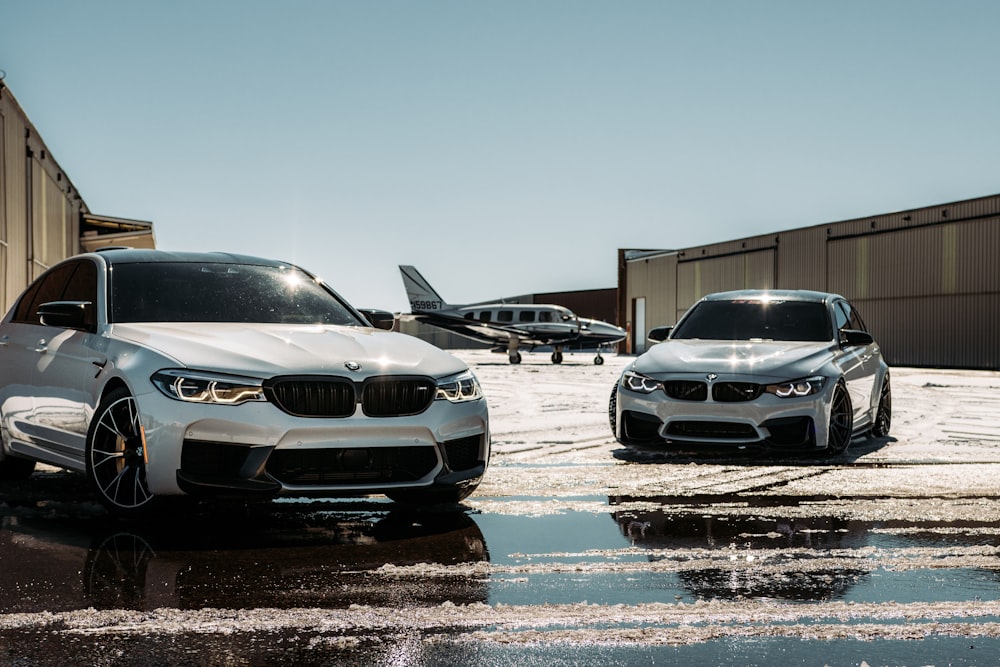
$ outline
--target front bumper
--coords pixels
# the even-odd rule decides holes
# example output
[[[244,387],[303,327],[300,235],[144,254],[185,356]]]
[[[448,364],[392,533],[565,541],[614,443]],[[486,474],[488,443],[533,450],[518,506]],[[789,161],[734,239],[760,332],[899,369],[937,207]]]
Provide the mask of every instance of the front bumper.
[[[150,491],[158,495],[192,494],[197,495],[272,496],[287,495],[345,497],[405,489],[458,488],[478,483],[487,467],[491,453],[486,400],[455,404],[436,400],[426,411],[414,416],[371,418],[360,413],[344,418],[307,418],[288,415],[267,402],[247,403],[238,406],[188,404],[169,399],[156,392],[136,397],[146,430],[147,476]]]
[[[670,397],[661,389],[645,395],[628,389],[619,383],[616,396],[615,431],[616,439],[624,445],[644,446],[681,445],[685,446],[724,445],[739,447],[757,446],[794,451],[824,450],[827,446],[830,408],[836,383],[829,379],[819,393],[804,397],[780,398],[767,392],[747,401],[715,401],[709,391],[703,400],[682,400]],[[746,383],[748,378],[739,376],[717,378],[716,383],[731,382]],[[781,380],[756,378],[756,382],[767,384]],[[692,376],[678,375],[670,379],[690,380]]]

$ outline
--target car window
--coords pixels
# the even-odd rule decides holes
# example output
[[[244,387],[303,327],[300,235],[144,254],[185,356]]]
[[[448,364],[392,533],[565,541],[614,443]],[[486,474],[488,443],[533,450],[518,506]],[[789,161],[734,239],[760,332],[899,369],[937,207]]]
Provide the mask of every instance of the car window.
[[[328,324],[366,326],[337,297],[301,270],[285,267],[187,262],[115,264],[110,275],[111,287],[110,322],[219,322]]]
[[[40,324],[39,318],[37,314],[37,308],[32,308],[39,290],[41,289],[45,276],[44,276],[29,287],[24,293],[16,305],[12,320],[16,322]]]
[[[84,309],[84,324],[89,330],[94,330],[96,326],[97,282],[97,267],[92,261],[82,261],[76,264],[76,269],[68,281],[62,297],[63,301],[74,301],[87,302],[92,304]]]
[[[849,328],[862,331],[868,331],[866,326],[857,309],[847,302],[843,302],[846,310],[848,310],[850,327]]]
[[[834,338],[826,305],[818,302],[737,300],[733,301],[704,301],[699,303],[685,316],[672,333],[671,339],[740,340],[808,341],[813,342],[828,341]]]
[[[835,306],[836,329],[839,331],[845,329],[850,328],[850,317],[844,301],[838,301]]]
[[[41,304],[57,301],[82,301],[89,302],[93,305],[86,309],[87,325],[91,327],[96,326],[96,310],[95,306],[97,298],[97,270],[94,262],[82,260],[63,264],[48,271],[27,289],[15,308],[13,320],[18,322],[40,324],[38,312]]]

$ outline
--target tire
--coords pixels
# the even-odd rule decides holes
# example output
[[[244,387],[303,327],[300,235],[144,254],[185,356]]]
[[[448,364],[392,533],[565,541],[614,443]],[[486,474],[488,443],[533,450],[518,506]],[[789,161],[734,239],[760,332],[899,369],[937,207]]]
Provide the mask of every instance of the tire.
[[[146,476],[145,441],[135,401],[127,389],[119,388],[109,393],[100,403],[88,432],[86,448],[86,461],[87,475],[100,502],[113,514],[120,517],[131,518],[147,515],[158,506],[157,500],[149,490]]]
[[[411,489],[403,489],[387,492],[386,496],[397,503],[409,506],[427,506],[457,504],[471,495],[479,485],[478,484],[461,487],[451,488]]]
[[[16,457],[7,456],[2,460],[0,460],[0,480],[7,481],[17,481],[27,479],[34,472],[35,466],[35,461]]]
[[[835,388],[829,421],[829,428],[826,452],[832,455],[840,455],[849,448],[853,435],[853,408],[850,396],[842,379]]]
[[[888,372],[884,379],[881,390],[879,403],[876,412],[871,431],[871,436],[878,438],[887,436],[890,432],[892,413],[890,378]]]
[[[509,355],[509,362],[512,364],[520,364],[522,360],[522,356],[518,351],[513,355]]]
[[[617,397],[617,383],[611,393],[609,401],[609,423],[613,437],[617,439],[616,419]]]
[[[553,352],[551,356],[551,360],[553,364],[561,364],[563,360],[563,356],[561,352]]]
[[[603,365],[604,363],[604,358],[601,356],[596,356],[594,360],[594,364],[597,365]]]

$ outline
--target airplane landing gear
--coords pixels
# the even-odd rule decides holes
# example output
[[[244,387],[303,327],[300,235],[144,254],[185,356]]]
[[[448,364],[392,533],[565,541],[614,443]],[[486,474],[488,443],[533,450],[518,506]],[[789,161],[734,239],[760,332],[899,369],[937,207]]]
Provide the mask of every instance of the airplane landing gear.
[[[521,364],[522,358],[519,349],[519,337],[511,335],[508,341],[508,356],[511,364]]]
[[[596,351],[597,353],[593,363],[596,365],[604,365],[604,359],[602,355],[602,350],[607,348],[603,345],[598,345]]]
[[[556,345],[551,355],[551,360],[553,364],[561,364],[563,360],[562,345]]]

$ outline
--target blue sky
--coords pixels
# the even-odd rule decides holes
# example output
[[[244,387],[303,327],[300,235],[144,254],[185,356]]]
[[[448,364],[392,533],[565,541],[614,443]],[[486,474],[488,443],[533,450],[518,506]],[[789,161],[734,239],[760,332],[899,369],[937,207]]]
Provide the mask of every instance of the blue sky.
[[[320,274],[357,306],[408,311],[397,264],[415,264],[448,301],[459,303],[522,293],[613,287],[618,248],[679,248],[1000,193],[1000,2],[975,0],[759,1],[426,0],[291,1],[0,0],[0,64],[6,82],[94,213],[154,221],[159,248],[174,250],[226,250],[294,261]]]

